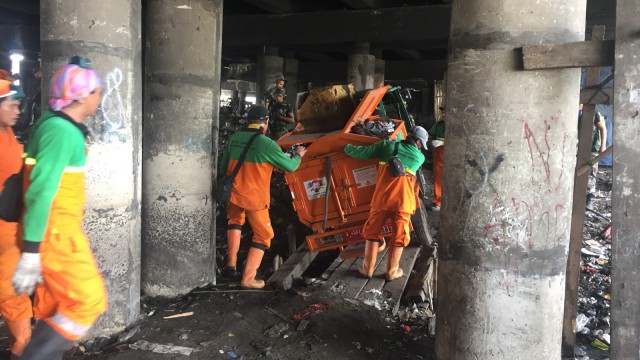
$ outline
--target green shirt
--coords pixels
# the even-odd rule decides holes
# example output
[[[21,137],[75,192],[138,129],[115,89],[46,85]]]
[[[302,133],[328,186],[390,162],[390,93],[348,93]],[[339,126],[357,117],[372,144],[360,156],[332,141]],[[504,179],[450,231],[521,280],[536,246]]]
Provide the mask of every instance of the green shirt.
[[[344,152],[351,157],[364,160],[377,158],[381,161],[386,162],[393,157],[396,142],[391,140],[382,140],[372,145],[366,146],[355,146],[348,143],[344,148]],[[401,141],[399,146],[397,156],[402,162],[405,167],[409,169],[415,174],[426,159],[418,147],[405,141]]]
[[[73,123],[71,119],[65,119],[66,115],[58,112],[47,111],[35,124],[25,150],[27,157],[25,162],[31,169],[29,173],[29,183],[25,195],[25,211],[23,216],[24,240],[34,242],[41,242],[47,227],[53,201],[58,192],[65,169],[82,169],[86,165],[85,137],[79,126]],[[84,193],[84,188],[80,188],[76,191]]]
[[[444,120],[442,120],[433,124],[433,125],[428,132],[432,140],[437,140],[444,141],[445,135],[445,124]]]

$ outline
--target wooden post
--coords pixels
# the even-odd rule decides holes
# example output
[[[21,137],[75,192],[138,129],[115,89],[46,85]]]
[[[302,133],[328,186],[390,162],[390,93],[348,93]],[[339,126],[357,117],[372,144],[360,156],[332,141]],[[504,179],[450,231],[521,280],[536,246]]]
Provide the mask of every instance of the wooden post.
[[[575,326],[577,311],[578,290],[583,229],[584,225],[587,183],[589,176],[588,172],[581,175],[575,174],[569,251],[566,274],[565,297],[562,348],[563,357],[574,357],[575,333]],[[579,124],[578,137],[579,136],[577,162],[578,166],[588,162],[590,157],[592,142],[593,118],[595,114],[595,104],[585,104],[583,108],[583,117]],[[599,84],[600,67],[592,67],[587,69],[586,87],[590,87]],[[604,39],[605,26],[594,26],[592,33],[592,41],[600,41]]]
[[[638,49],[640,49],[640,26],[637,19],[640,15],[640,3],[636,0],[617,0],[616,19],[614,97],[614,121],[613,142],[615,146],[613,159],[612,224],[612,275],[611,328],[611,360],[640,360],[640,293],[640,242],[638,238],[640,231],[640,154],[637,137],[640,132],[640,73],[638,69]]]

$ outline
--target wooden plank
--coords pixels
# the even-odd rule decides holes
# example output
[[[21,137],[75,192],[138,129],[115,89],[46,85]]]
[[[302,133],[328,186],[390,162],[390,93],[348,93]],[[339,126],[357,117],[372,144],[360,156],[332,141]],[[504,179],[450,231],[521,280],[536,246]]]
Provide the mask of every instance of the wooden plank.
[[[640,243],[637,238],[640,233],[640,172],[640,149],[637,138],[640,131],[640,73],[638,69],[638,51],[640,44],[638,21],[640,14],[640,2],[636,0],[616,0],[616,51],[615,58],[613,139],[614,149],[612,172],[613,183],[612,196],[612,262],[611,341],[611,360],[640,359],[640,308],[637,303],[640,296]]]
[[[578,290],[582,241],[584,223],[588,174],[579,175],[575,172],[570,238],[565,287],[565,298],[563,324],[562,355],[566,357],[574,356],[575,334],[575,324],[577,313]],[[595,114],[595,105],[584,105],[582,119],[579,125],[578,136],[578,147],[577,164],[583,164],[590,160],[590,152],[592,144],[592,138],[593,118]],[[592,86],[598,84],[600,68],[588,68],[587,73],[587,86]],[[592,32],[592,39],[604,39],[604,26],[595,26]]]
[[[564,68],[613,66],[614,62],[614,43],[612,40],[600,41],[593,41],[589,41],[561,44],[547,44],[523,46],[523,64],[525,70],[555,69]]]
[[[290,289],[293,285],[294,279],[299,278],[309,266],[313,260],[317,255],[317,253],[309,253],[306,242],[299,246],[295,253],[288,258],[284,263],[267,281],[267,283],[279,289],[286,290]]]
[[[337,257],[331,264],[323,273],[321,277],[324,279],[328,280],[336,269],[342,264],[344,260],[339,257]]]
[[[607,88],[605,89],[582,89],[580,93],[580,103],[586,104],[596,104],[609,105],[613,104],[613,88]]]
[[[367,283],[368,279],[360,275],[358,268],[363,264],[364,258],[362,257],[358,257],[347,272],[344,275],[341,283],[334,288],[334,290],[338,291],[346,297],[352,298],[356,298],[362,289]]]
[[[386,273],[386,265],[387,261],[388,249],[386,249],[382,252],[382,256],[378,255],[378,262],[375,269],[373,277],[370,279],[358,295],[357,298],[362,300],[373,299],[375,295],[367,292],[373,289],[380,291],[382,291],[386,281],[385,277]]]
[[[400,266],[404,272],[403,277],[386,283],[383,289],[390,294],[391,298],[390,302],[392,314],[396,314],[400,305],[401,298],[408,280],[409,276],[419,254],[421,248],[416,246],[417,247],[409,247],[405,248],[400,262]]]
[[[344,276],[349,270],[353,264],[357,259],[347,259],[340,264],[329,278],[324,285],[325,289],[330,289],[334,288],[337,284],[341,283]]]
[[[421,302],[426,300],[429,293],[424,290],[426,282],[432,282],[433,268],[435,266],[434,255],[435,247],[421,252],[416,262],[416,265],[413,272],[409,278],[406,288],[405,296],[403,298],[403,304]]]

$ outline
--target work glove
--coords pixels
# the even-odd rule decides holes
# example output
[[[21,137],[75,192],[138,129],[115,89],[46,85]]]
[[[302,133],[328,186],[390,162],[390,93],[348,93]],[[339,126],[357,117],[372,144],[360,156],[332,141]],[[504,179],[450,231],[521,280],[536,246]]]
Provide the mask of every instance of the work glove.
[[[15,291],[18,295],[25,293],[31,295],[34,291],[36,284],[42,283],[41,261],[39,253],[35,253],[23,252],[18,263],[12,279],[12,283]]]

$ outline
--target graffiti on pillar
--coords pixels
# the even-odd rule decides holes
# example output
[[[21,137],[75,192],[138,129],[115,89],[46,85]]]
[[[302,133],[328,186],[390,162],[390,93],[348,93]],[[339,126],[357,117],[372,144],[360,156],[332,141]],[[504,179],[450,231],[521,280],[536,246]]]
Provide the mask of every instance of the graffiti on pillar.
[[[559,123],[557,118],[551,117],[551,121],[544,120],[543,138],[539,140],[535,136],[534,132],[527,121],[522,121],[524,136],[528,146],[531,164],[531,181],[532,185],[536,183],[536,174],[541,171],[537,169],[541,168],[544,170],[545,178],[549,191],[557,191],[562,182],[562,178],[565,172],[564,165],[564,158],[559,161],[562,167],[558,173],[558,178],[554,188],[550,163],[552,155],[564,157],[565,151],[567,145],[568,139],[566,131],[564,131],[563,141],[561,150],[554,154],[551,149],[551,146],[548,139],[549,132],[552,122],[554,126]]]
[[[128,116],[125,105],[122,98],[121,89],[123,81],[123,76],[122,71],[118,68],[116,68],[106,74],[104,78],[104,85],[102,99],[97,116],[98,123],[92,126],[95,135],[99,140],[109,142],[125,142],[128,134],[127,122]]]

